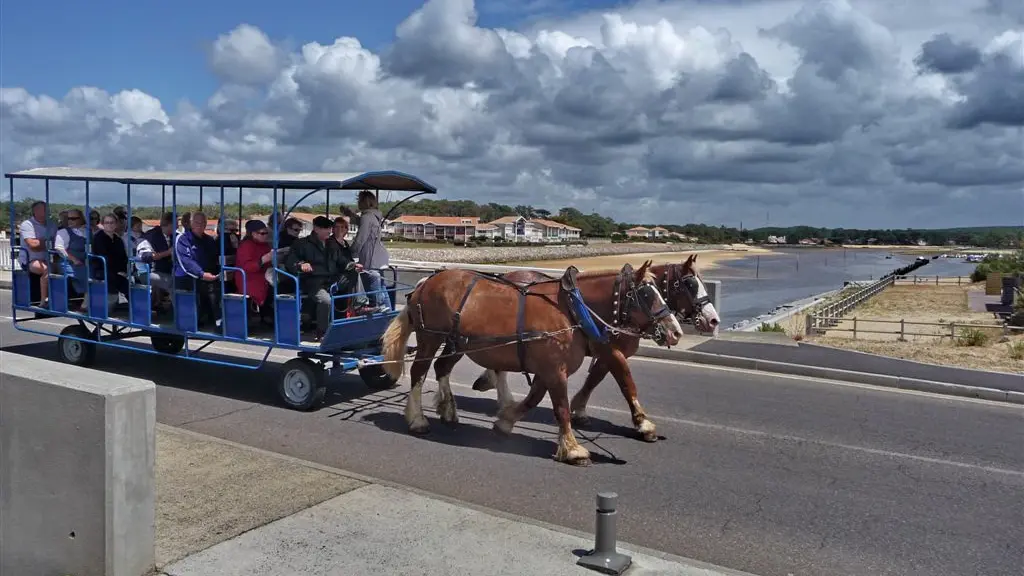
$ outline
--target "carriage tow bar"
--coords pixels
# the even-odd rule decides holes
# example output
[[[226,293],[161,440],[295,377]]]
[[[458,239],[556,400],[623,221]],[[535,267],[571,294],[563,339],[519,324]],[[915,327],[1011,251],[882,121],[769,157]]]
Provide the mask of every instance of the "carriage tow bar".
[[[618,496],[613,492],[602,492],[597,494],[595,537],[595,548],[584,555],[577,561],[577,565],[599,572],[619,576],[631,566],[632,560],[630,556],[620,553],[616,549],[616,519],[617,515],[616,504]]]

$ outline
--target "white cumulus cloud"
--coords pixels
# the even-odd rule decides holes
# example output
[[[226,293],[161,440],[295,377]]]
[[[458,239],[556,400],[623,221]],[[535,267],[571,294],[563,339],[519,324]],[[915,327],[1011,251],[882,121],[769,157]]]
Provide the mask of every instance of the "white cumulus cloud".
[[[777,0],[724,3],[675,0],[534,20],[530,27],[481,27],[473,0],[430,0],[398,24],[393,44],[375,52],[357,38],[341,36],[328,43],[308,42],[294,50],[246,22],[212,39],[206,63],[221,84],[201,101],[160,102],[141,86],[124,86],[113,94],[92,86],[71,86],[65,94],[33,94],[18,86],[0,87],[0,142],[5,172],[38,165],[103,166],[113,168],[313,170],[406,170],[437,184],[445,197],[600,212],[628,222],[756,224],[770,206],[774,221],[835,226],[930,226],[1020,223],[1024,218],[1024,32],[1010,3],[981,0],[966,3],[909,1],[896,5],[878,0]]]

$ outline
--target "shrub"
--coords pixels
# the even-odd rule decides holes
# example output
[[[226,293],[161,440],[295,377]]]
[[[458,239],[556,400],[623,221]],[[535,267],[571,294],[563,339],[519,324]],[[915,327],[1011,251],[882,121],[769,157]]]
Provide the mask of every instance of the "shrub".
[[[976,328],[970,328],[963,330],[957,338],[956,342],[958,346],[962,346],[981,347],[986,345],[989,339],[989,335],[985,332]]]
[[[982,262],[977,265],[971,276],[972,282],[980,282],[986,280],[989,274],[995,273],[1012,274],[1020,274],[1024,273],[1024,250],[1020,250],[1012,254],[999,255],[995,254],[986,256]]]
[[[771,324],[763,322],[754,330],[760,332],[785,332],[785,328],[776,322]]]
[[[1012,359],[1019,360],[1024,360],[1024,340],[1020,339],[1019,340],[1011,341],[1008,345],[1008,351],[1009,355]]]

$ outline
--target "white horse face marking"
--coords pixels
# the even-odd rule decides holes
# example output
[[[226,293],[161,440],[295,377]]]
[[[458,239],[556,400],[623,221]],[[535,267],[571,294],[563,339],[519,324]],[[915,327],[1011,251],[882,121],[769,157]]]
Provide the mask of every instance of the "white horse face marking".
[[[682,328],[674,313],[669,313],[658,322],[666,335],[666,343],[670,346],[676,345],[683,336]],[[667,309],[667,305],[659,290],[654,289],[652,293],[654,299],[659,306]]]
[[[720,323],[720,319],[714,305],[709,301],[700,308],[699,313],[704,325],[704,331],[709,332],[714,332]],[[698,288],[697,293],[697,299],[707,298],[709,294],[704,283],[700,277],[695,275],[694,277],[697,281]]]

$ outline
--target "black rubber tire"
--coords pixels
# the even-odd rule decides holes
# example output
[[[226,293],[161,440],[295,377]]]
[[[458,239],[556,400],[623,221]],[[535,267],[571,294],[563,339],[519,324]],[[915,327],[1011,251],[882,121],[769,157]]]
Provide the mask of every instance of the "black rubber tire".
[[[277,385],[277,392],[283,403],[290,408],[303,411],[311,411],[319,408],[322,404],[326,394],[326,385],[323,368],[307,358],[293,358],[285,363],[282,367],[280,378]]]
[[[57,344],[59,357],[63,362],[77,366],[86,367],[94,364],[96,357],[96,344],[91,342],[84,342],[64,337],[58,337]],[[61,336],[70,336],[76,338],[91,339],[92,335],[84,326],[78,324],[66,326],[61,332]]]
[[[170,355],[176,355],[184,348],[185,342],[184,338],[180,336],[159,334],[154,334],[150,336],[152,348],[159,352]]]
[[[391,389],[397,386],[397,382],[390,377],[384,370],[382,365],[370,365],[358,369],[359,374],[366,386],[373,390],[386,390]]]

